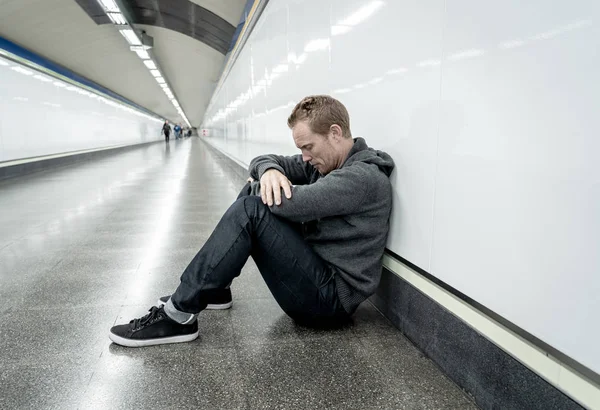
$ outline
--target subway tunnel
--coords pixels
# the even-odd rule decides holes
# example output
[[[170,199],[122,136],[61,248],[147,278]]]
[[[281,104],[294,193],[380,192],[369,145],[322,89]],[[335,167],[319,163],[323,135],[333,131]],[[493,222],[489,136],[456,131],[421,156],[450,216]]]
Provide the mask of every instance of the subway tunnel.
[[[600,409],[600,237],[599,120],[600,9],[594,0],[516,2],[348,0],[0,0],[0,299],[0,409],[184,409]],[[191,339],[128,344],[115,336],[115,326],[188,328],[193,321],[198,330]],[[332,121],[322,133],[308,110],[296,109],[308,95],[349,113],[349,124]],[[279,206],[261,202],[267,171],[281,172],[293,194]],[[261,243],[262,227],[282,223],[303,242],[304,256],[285,259],[291,235]],[[312,311],[333,300],[340,315],[325,324],[299,320],[293,306]],[[325,261],[326,282],[299,286],[303,268],[313,256]],[[370,162],[356,165],[351,156],[375,152],[395,165],[389,176]],[[307,217],[285,216],[305,192],[316,213]],[[193,286],[200,312],[183,309],[183,291]],[[366,168],[390,189],[379,192],[374,183],[355,183]],[[308,306],[295,286],[316,288],[318,306]],[[247,262],[233,251],[248,231]],[[391,215],[376,219],[371,210],[384,208],[388,192]],[[224,227],[242,218],[240,231],[229,234]],[[312,174],[292,177],[285,164]],[[327,243],[330,228],[346,240]],[[267,154],[280,155],[266,165],[256,165]],[[374,273],[359,264],[375,259]],[[185,322],[170,309],[192,315]],[[344,255],[337,264],[328,260],[330,254]],[[226,299],[212,303],[213,290]]]

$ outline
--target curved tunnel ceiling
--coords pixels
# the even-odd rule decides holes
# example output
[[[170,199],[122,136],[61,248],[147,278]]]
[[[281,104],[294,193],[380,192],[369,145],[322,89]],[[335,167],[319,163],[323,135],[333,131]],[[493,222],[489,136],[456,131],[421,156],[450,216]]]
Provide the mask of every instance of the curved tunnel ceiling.
[[[129,13],[130,20],[133,24],[160,27],[175,31],[202,42],[223,54],[227,53],[235,31],[234,25],[211,11],[194,2],[187,0],[131,0],[123,3]],[[97,24],[112,24],[96,0],[75,0]]]
[[[0,36],[5,38],[98,84],[170,120],[180,118],[173,106],[144,65],[134,52],[130,51],[127,43],[115,27],[108,24],[109,20],[96,1],[70,0],[0,0]],[[247,0],[200,0],[186,1],[188,8],[163,9],[163,5],[172,1],[137,1],[131,4],[142,4],[145,8],[158,7],[164,23],[180,17],[186,24],[191,34],[196,33],[196,37],[155,25],[137,24],[138,28],[144,30],[154,38],[154,53],[172,88],[192,125],[197,126],[201,123],[206,107],[218,80],[225,60],[222,44],[220,51],[197,38],[200,31],[195,28],[198,24],[202,25],[207,12],[212,13],[212,18],[227,24],[233,34],[234,24],[238,24]],[[203,7],[204,12],[199,14],[189,10],[197,10],[195,6]],[[217,31],[215,35],[224,36],[224,30]],[[187,9],[188,15],[181,15]]]

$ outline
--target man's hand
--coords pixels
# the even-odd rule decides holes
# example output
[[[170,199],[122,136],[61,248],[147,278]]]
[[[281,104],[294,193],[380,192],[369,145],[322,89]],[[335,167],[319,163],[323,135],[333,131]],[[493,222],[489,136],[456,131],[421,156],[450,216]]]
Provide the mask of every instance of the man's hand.
[[[263,202],[269,206],[272,206],[274,202],[277,206],[281,204],[281,190],[283,188],[286,198],[290,199],[292,195],[291,190],[292,184],[284,174],[275,169],[268,169],[262,176],[260,180],[261,192],[261,198]]]

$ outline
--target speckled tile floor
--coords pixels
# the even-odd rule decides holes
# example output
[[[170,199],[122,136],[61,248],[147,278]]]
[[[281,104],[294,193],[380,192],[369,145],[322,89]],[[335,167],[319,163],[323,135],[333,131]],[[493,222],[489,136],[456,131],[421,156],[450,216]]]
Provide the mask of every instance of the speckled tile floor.
[[[351,325],[338,330],[317,330],[301,327],[288,318],[274,301],[251,259],[232,286],[234,304],[231,310],[202,312],[199,321],[201,338],[191,343],[130,350],[110,343],[107,334],[112,325],[143,315],[158,297],[173,292],[181,273],[237,194],[238,182],[197,138],[165,143],[159,143],[104,158],[0,182],[0,342],[0,408],[5,409],[307,409],[475,409],[474,404],[402,335],[367,302],[359,308]]]

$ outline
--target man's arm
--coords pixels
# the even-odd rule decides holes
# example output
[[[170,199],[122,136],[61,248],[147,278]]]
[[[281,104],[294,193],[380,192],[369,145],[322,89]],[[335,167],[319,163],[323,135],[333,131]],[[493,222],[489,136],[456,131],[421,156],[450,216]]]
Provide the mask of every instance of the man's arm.
[[[284,174],[291,183],[295,185],[299,185],[308,184],[310,181],[310,177],[314,169],[310,164],[303,161],[301,155],[290,156],[268,155],[264,155],[253,159],[250,164],[249,169],[250,176],[256,180],[261,180],[262,175],[269,169],[275,169]]]
[[[361,166],[351,166],[333,171],[313,184],[293,186],[291,198],[281,195],[281,205],[275,205],[270,207],[273,214],[295,222],[303,222],[338,215],[345,215],[360,211],[369,189],[369,171]]]

